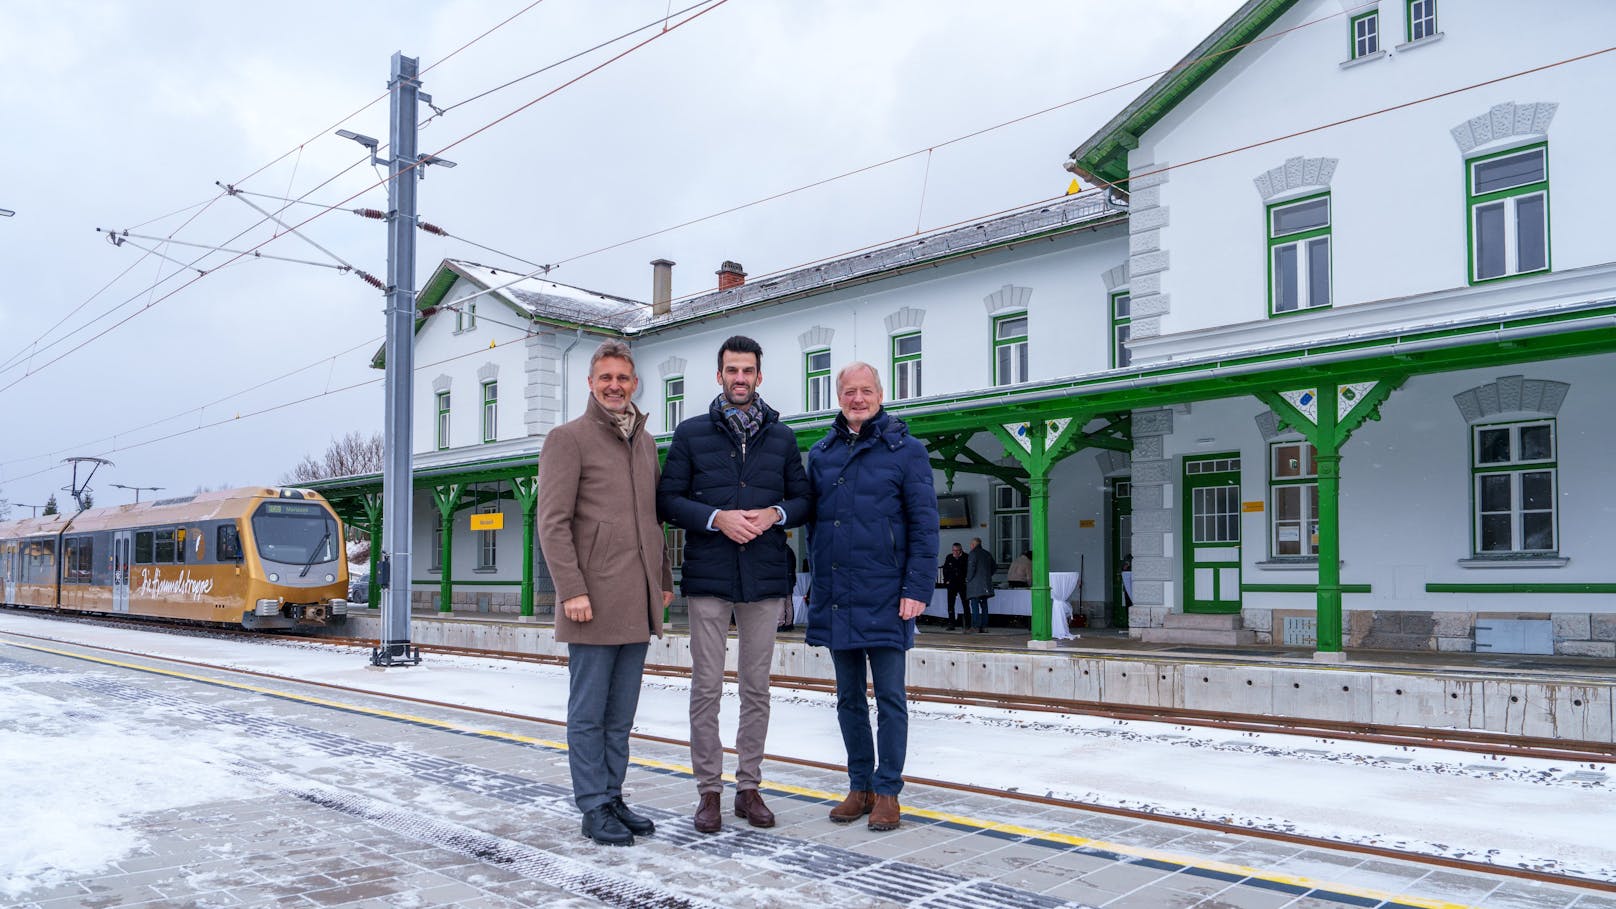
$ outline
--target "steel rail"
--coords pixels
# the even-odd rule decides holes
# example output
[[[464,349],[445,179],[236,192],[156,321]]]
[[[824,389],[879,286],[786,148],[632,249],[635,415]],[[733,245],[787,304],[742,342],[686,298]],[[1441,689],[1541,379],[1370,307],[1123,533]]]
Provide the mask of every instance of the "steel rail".
[[[1317,848],[1523,880],[1616,893],[1616,882],[1496,865],[1471,860],[1431,855],[1379,846],[1242,826],[1222,821],[1188,818],[1143,810],[1026,793],[932,778],[904,775],[904,782],[950,791],[982,795],[1017,802],[1068,809]],[[80,642],[66,642],[48,637],[4,630],[0,634],[57,644],[63,644],[197,668],[466,713],[565,728],[564,720],[452,703],[299,678]],[[776,754],[764,753],[767,760],[789,765],[845,773],[846,765]],[[630,733],[634,739],[679,747],[689,747],[688,740],[645,733]],[[735,748],[724,747],[725,753],[736,754]],[[337,639],[345,643],[360,639]]]

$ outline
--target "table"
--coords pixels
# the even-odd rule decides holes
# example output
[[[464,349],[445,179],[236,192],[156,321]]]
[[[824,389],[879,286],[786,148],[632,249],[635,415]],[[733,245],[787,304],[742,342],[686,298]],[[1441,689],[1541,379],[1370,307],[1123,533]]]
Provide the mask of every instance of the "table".
[[[793,623],[806,626],[807,622],[807,609],[806,600],[811,580],[811,572],[798,572],[792,593]]]
[[[1052,638],[1058,640],[1067,640],[1077,637],[1070,630],[1069,624],[1072,612],[1070,598],[1078,588],[1080,577],[1080,572],[1050,572],[1048,576],[1051,590],[1052,610]]]
[[[1031,589],[995,589],[993,597],[988,600],[989,614],[1012,615],[1031,615]],[[930,603],[924,615],[947,618],[947,590],[943,588],[935,588]],[[964,611],[963,604],[956,609]]]

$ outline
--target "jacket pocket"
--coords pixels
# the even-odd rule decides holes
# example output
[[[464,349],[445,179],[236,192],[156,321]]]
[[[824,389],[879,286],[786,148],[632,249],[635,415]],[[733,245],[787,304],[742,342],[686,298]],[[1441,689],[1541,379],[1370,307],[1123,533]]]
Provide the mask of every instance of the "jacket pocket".
[[[593,573],[603,572],[610,560],[613,537],[615,533],[615,524],[602,522],[596,525],[590,541],[590,550],[587,556],[581,553],[581,564]]]

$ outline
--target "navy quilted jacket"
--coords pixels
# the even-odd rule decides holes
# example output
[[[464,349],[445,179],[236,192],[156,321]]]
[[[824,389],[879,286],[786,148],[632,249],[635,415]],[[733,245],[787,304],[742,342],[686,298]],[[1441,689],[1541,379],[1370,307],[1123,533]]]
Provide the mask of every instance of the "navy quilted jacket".
[[[906,424],[883,409],[854,436],[839,415],[830,433],[810,450],[808,474],[814,503],[809,536],[812,574],[806,643],[838,650],[877,647],[912,648],[915,621],[899,619],[899,598],[909,597],[928,604],[935,586],[939,539],[937,504],[928,452],[920,441],[909,434]]]
[[[682,421],[676,428],[658,486],[657,502],[660,519],[686,530],[681,586],[684,596],[709,596],[740,603],[792,595],[796,570],[783,528],[800,525],[808,518],[808,484],[794,432],[779,422],[778,413],[760,399],[754,404],[762,410],[762,429],[744,444],[725,419],[716,397],[708,412]],[[767,508],[778,505],[786,512],[786,520],[744,546],[736,543],[722,533],[705,529],[715,510]]]

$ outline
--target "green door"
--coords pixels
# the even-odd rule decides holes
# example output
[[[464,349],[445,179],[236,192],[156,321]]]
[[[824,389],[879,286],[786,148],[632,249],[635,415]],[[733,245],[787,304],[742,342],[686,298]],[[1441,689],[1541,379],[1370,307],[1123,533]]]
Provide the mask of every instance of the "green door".
[[[1184,589],[1183,604],[1186,613],[1238,613],[1240,609],[1241,554],[1240,545],[1240,459],[1237,452],[1186,458],[1184,463],[1183,508],[1185,523],[1183,538]]]
[[[1111,628],[1129,628],[1127,599],[1124,594],[1123,577],[1123,565],[1125,558],[1131,554],[1131,480],[1126,477],[1111,480],[1111,508],[1109,528],[1111,542],[1110,577]]]

